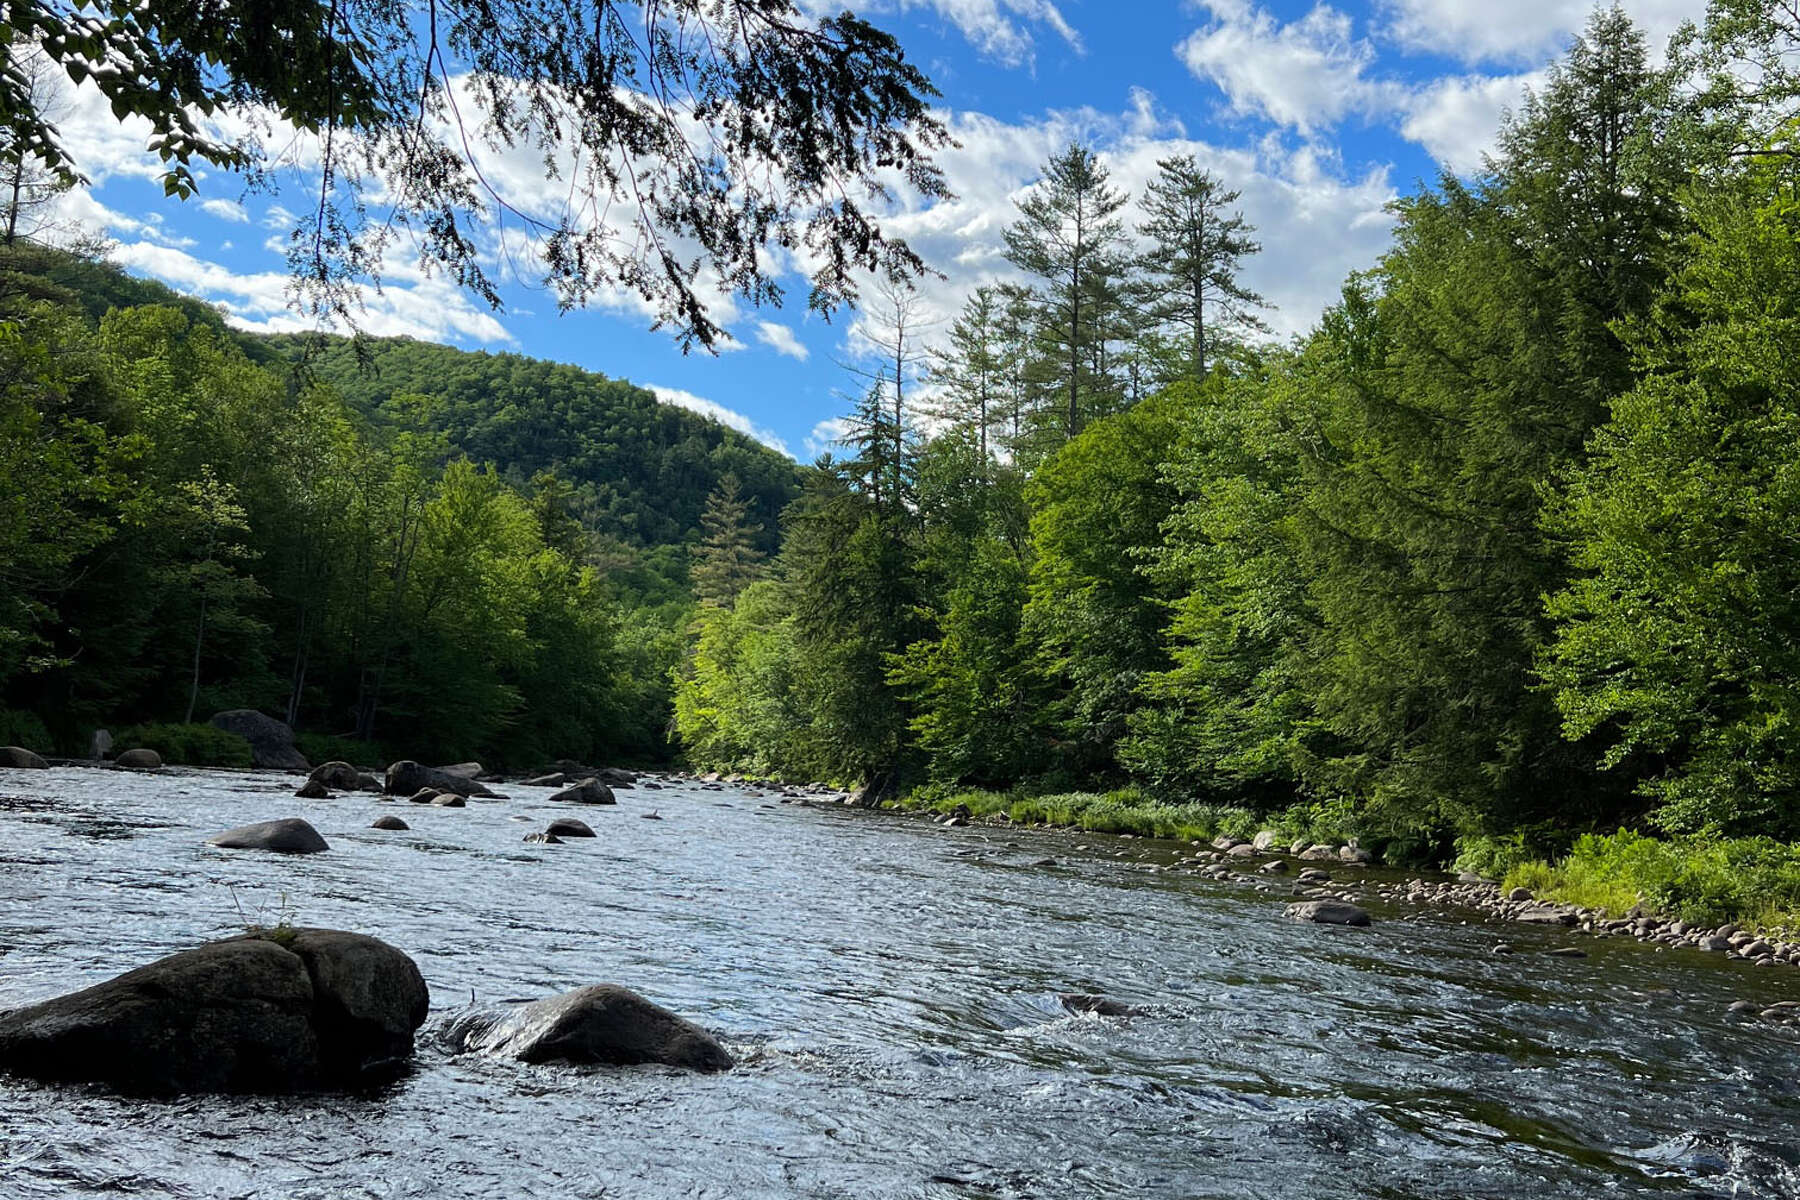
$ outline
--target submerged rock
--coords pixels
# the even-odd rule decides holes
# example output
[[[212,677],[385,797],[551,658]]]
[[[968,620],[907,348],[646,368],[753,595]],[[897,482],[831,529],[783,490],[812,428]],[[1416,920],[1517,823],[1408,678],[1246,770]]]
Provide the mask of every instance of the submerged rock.
[[[558,818],[548,825],[545,832],[549,834],[564,837],[590,838],[596,836],[592,828],[582,821],[572,818]]]
[[[31,751],[17,746],[0,746],[0,767],[28,769],[47,769],[48,764],[43,758]]]
[[[323,783],[316,779],[309,778],[295,793],[298,798],[319,799],[331,798],[331,794]]]
[[[237,709],[214,714],[209,722],[215,727],[242,737],[251,745],[253,767],[269,769],[307,771],[311,765],[295,746],[294,733],[288,725],[253,709]]]
[[[1344,902],[1328,900],[1315,900],[1289,905],[1286,911],[1289,917],[1298,920],[1318,923],[1351,926],[1369,926],[1372,922],[1369,912],[1356,905]]]
[[[196,1091],[283,1092],[353,1086],[390,1073],[412,1054],[414,1032],[425,1019],[429,998],[424,981],[410,957],[382,941],[354,933],[302,928],[256,933],[183,951],[82,991],[0,1014],[0,1068],[44,1080],[102,1082],[133,1091],[160,1093]]]
[[[163,764],[161,757],[156,751],[143,748],[133,748],[125,751],[116,756],[114,760],[115,765],[126,768],[152,770],[159,769]]]
[[[1137,1015],[1142,1011],[1137,1007],[1100,994],[1071,993],[1058,995],[1058,999],[1064,1008],[1073,1013],[1121,1017]]]
[[[607,785],[594,778],[586,778],[573,785],[555,793],[549,799],[553,801],[597,805],[610,805],[618,803],[613,792]]]
[[[496,797],[494,793],[483,784],[470,778],[429,767],[413,760],[401,760],[389,765],[386,772],[385,790],[388,794],[411,795],[426,788],[441,792],[453,792],[463,796]]]
[[[378,818],[372,823],[371,828],[394,831],[402,831],[409,830],[410,826],[401,818],[391,815],[385,815]]]
[[[510,1010],[468,1014],[449,1023],[442,1038],[454,1049],[476,1051],[530,1063],[553,1062],[618,1065],[659,1064],[708,1072],[727,1070],[735,1064],[729,1054],[710,1033],[622,986],[601,983]]]
[[[255,823],[235,828],[215,835],[208,839],[208,845],[229,849],[259,849],[282,853],[313,853],[325,851],[330,847],[322,837],[307,821],[296,818],[288,818]]]

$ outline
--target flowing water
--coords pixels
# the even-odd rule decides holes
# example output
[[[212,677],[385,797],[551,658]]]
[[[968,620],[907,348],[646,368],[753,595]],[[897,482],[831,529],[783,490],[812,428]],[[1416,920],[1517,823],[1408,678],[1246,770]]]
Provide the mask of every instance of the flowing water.
[[[424,1036],[414,1072],[376,1095],[293,1098],[192,1097],[157,1103],[0,1078],[0,1195],[311,1197],[1285,1197],[1800,1196],[1800,1035],[1724,1015],[1731,1000],[1800,997],[1800,975],[1619,940],[1589,940],[1585,960],[1543,956],[1569,933],[1489,925],[1473,915],[1375,907],[1372,929],[1322,928],[1283,920],[1284,893],[1144,869],[1176,848],[1086,835],[938,828],[912,819],[786,804],[739,789],[621,790],[618,808],[556,808],[543,789],[507,786],[511,799],[442,810],[363,797],[299,801],[291,777],[221,773],[133,774],[62,768],[0,772],[0,1009],[66,992],[192,944],[279,919],[372,933],[412,953],[432,989],[432,1025],[466,1004],[532,999],[591,982],[618,981],[721,1033],[741,1064],[726,1075],[534,1066],[442,1053]],[[208,849],[203,837],[249,820],[304,815],[332,842],[330,853],[301,858]],[[581,815],[600,837],[548,847],[520,841],[552,815]],[[1069,1014],[1058,995],[1097,992],[1146,1009],[1124,1018]],[[369,830],[377,814],[401,811],[412,831]],[[1519,953],[1493,956],[1502,935]]]

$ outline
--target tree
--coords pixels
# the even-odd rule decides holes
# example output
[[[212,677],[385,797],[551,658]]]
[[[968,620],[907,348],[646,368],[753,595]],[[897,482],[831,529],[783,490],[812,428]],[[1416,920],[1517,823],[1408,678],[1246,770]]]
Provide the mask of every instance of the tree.
[[[1044,178],[1018,205],[1020,217],[1004,231],[1007,259],[1022,270],[1043,280],[1045,289],[1037,298],[1044,314],[1040,329],[1056,361],[1057,385],[1063,399],[1062,437],[1073,438],[1105,394],[1113,390],[1112,381],[1097,369],[1096,352],[1105,345],[1100,332],[1108,316],[1105,286],[1125,272],[1125,231],[1119,214],[1129,197],[1110,186],[1108,172],[1092,150],[1074,143],[1046,164]]]
[[[929,105],[937,93],[893,38],[849,13],[812,19],[796,0],[18,0],[5,10],[15,41],[0,52],[0,123],[11,145],[67,179],[83,168],[34,98],[10,45],[34,42],[75,83],[93,83],[119,116],[147,119],[164,164],[164,189],[185,198],[209,164],[265,180],[281,165],[294,130],[319,149],[318,189],[294,234],[290,259],[307,303],[316,311],[354,325],[354,283],[378,274],[383,253],[398,237],[417,239],[423,258],[496,307],[500,298],[488,273],[489,234],[509,220],[540,246],[543,273],[561,303],[572,306],[615,287],[640,295],[682,341],[710,347],[722,331],[709,314],[711,289],[778,303],[781,289],[758,259],[765,242],[803,249],[813,267],[809,306],[825,312],[855,298],[857,271],[906,279],[923,269],[905,243],[882,234],[868,200],[885,196],[893,178],[929,198],[948,194],[930,155],[950,139]],[[541,158],[567,201],[503,190],[493,157],[523,148]],[[225,133],[221,114],[239,129],[270,113],[281,130],[266,138]]]
[[[54,226],[51,211],[58,196],[69,190],[69,180],[48,168],[11,129],[0,128],[0,244],[11,246],[21,238],[39,238]],[[67,107],[56,95],[52,74],[54,67],[40,49],[15,40],[9,50],[7,66],[37,113],[48,123],[61,119]]]
[[[1800,311],[1800,216],[1791,164],[1776,160],[1700,202],[1698,254],[1674,280],[1649,318],[1630,327],[1632,343],[1647,374],[1612,406],[1612,419],[1595,436],[1593,457],[1548,516],[1551,529],[1568,539],[1579,574],[1549,604],[1560,625],[1544,665],[1569,737],[1597,739],[1604,766],[1638,778],[1661,826],[1672,831],[1793,836],[1800,832],[1800,655],[1792,632],[1800,621],[1800,573],[1794,533],[1800,522],[1800,376],[1789,349]]]
[[[990,286],[980,286],[967,298],[943,345],[932,349],[929,379],[938,387],[941,396],[932,414],[954,427],[974,434],[984,473],[990,457],[989,435],[1001,418],[1001,401],[1008,391],[1000,293]]]
[[[1262,249],[1251,236],[1255,231],[1233,207],[1240,192],[1227,190],[1190,155],[1158,161],[1159,175],[1148,184],[1143,204],[1147,219],[1138,230],[1150,242],[1140,267],[1148,296],[1148,315],[1152,321],[1179,329],[1185,338],[1179,377],[1202,381],[1220,344],[1235,332],[1267,332],[1267,327],[1254,310],[1268,307],[1264,298],[1237,282],[1242,260]]]
[[[758,577],[763,556],[754,543],[754,537],[762,528],[748,520],[749,502],[741,497],[735,475],[726,474],[710,495],[702,517],[700,542],[695,549],[690,573],[696,598],[702,606],[729,607],[742,590]]]

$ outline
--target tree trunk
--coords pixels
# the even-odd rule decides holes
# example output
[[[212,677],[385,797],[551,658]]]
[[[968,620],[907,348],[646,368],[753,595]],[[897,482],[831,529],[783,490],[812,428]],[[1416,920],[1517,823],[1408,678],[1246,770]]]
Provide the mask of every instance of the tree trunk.
[[[200,680],[201,661],[207,611],[207,599],[203,596],[201,601],[198,624],[194,646],[190,690],[184,722],[192,724],[197,701],[197,693]]]

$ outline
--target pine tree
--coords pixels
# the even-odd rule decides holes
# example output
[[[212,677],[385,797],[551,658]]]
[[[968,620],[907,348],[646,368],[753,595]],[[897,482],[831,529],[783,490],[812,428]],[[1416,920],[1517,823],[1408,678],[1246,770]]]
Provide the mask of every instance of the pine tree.
[[[1159,175],[1147,187],[1143,205],[1148,218],[1138,230],[1151,243],[1142,261],[1149,321],[1179,330],[1183,343],[1179,376],[1201,381],[1224,340],[1236,332],[1267,332],[1267,326],[1254,311],[1268,306],[1264,298],[1237,282],[1242,259],[1262,249],[1251,236],[1255,231],[1233,207],[1241,193],[1225,190],[1218,178],[1200,168],[1192,155],[1158,161]]]
[[[1055,362],[1055,378],[1063,400],[1062,436],[1073,438],[1094,411],[1108,411],[1117,388],[1105,371],[1104,334],[1110,301],[1106,285],[1127,273],[1124,226],[1118,214],[1128,201],[1127,194],[1110,186],[1108,172],[1092,150],[1074,143],[1047,164],[1044,178],[1019,205],[1020,219],[1004,231],[1008,261],[1045,282],[1037,298],[1042,314],[1039,330],[1047,356]]]
[[[701,520],[701,540],[695,549],[690,574],[696,598],[702,606],[729,607],[741,591],[760,576],[763,553],[756,547],[754,539],[763,526],[749,521],[750,499],[740,496],[740,484],[735,474],[724,474],[708,498]]]
[[[975,438],[983,473],[990,458],[990,433],[1002,416],[1000,407],[1005,388],[1001,299],[996,289],[984,285],[971,294],[947,336],[947,344],[932,350],[929,379],[940,388],[940,397],[931,414],[947,422],[952,429],[969,431]]]

